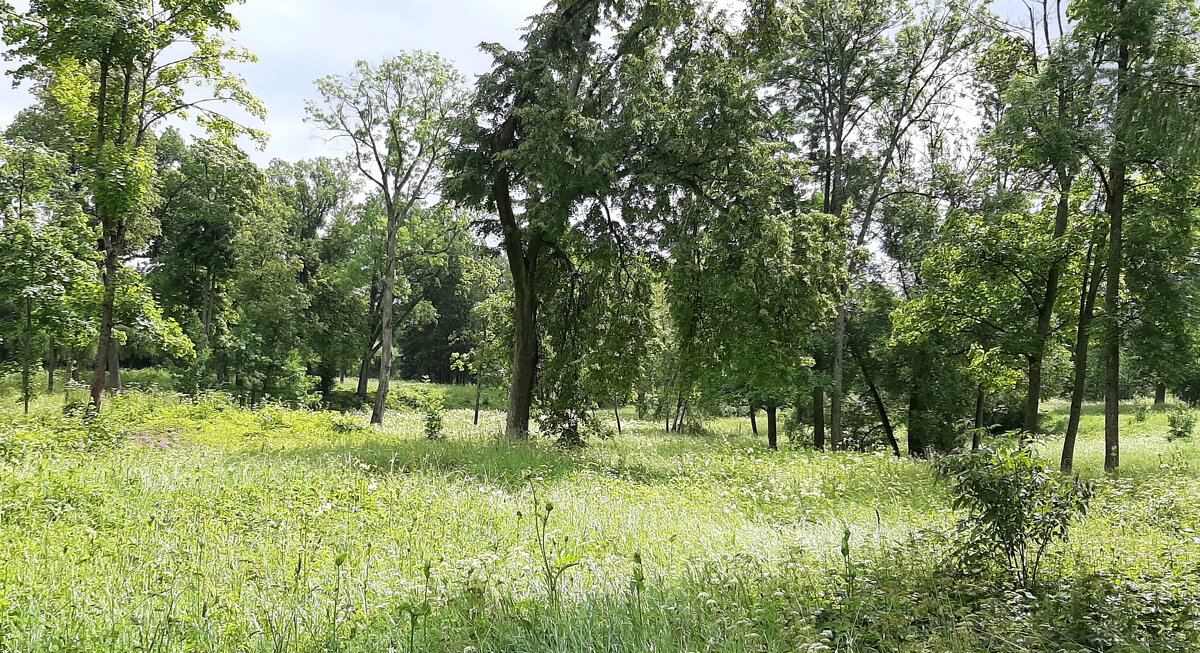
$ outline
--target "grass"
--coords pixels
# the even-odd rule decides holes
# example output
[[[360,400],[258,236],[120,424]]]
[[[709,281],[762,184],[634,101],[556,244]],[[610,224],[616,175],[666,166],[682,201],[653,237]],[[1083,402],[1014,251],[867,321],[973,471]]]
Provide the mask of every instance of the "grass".
[[[419,414],[393,412],[382,429],[365,428],[365,417],[271,407],[248,412],[214,396],[193,403],[159,390],[116,398],[100,420],[88,426],[61,416],[62,397],[39,397],[30,418],[21,417],[12,394],[0,402],[0,651],[1030,651],[1039,650],[1185,651],[1200,646],[1192,603],[1200,564],[1200,448],[1194,440],[1167,445],[1163,413],[1127,424],[1121,475],[1102,476],[1101,415],[1089,406],[1077,457],[1083,476],[1101,481],[1094,508],[1068,545],[1055,551],[1056,586],[1073,592],[1022,613],[1021,596],[987,581],[947,575],[944,535],[956,517],[926,464],[877,454],[819,454],[799,449],[770,453],[738,423],[720,422],[704,436],[666,436],[659,425],[626,419],[624,436],[567,453],[539,442],[516,444],[498,440],[503,415],[490,410],[476,429],[468,409],[448,412],[445,441],[426,441]],[[1091,605],[1084,580],[1099,584],[1094,603],[1129,614],[1170,614],[1173,622],[1150,633],[1095,635],[1120,620],[1101,619],[1084,635],[1076,635],[1057,605]],[[851,532],[850,560],[839,550],[845,529]],[[1056,420],[1066,409],[1051,405]]]

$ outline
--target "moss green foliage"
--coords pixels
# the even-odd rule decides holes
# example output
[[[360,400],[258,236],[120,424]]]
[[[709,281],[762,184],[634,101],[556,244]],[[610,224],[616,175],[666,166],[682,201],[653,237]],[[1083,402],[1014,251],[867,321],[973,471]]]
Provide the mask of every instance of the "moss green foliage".
[[[954,562],[953,524],[959,516],[928,464],[873,454],[818,454],[797,449],[769,452],[737,422],[713,422],[705,436],[664,436],[659,425],[625,418],[624,436],[565,452],[542,440],[520,445],[499,439],[503,416],[490,410],[477,430],[467,409],[446,411],[443,440],[429,441],[421,412],[396,411],[381,429],[366,428],[366,416],[264,406],[252,412],[215,393],[188,398],[153,389],[122,395],[92,421],[64,416],[61,396],[39,398],[26,419],[10,390],[0,412],[0,644],[3,650],[564,651],[1190,651],[1200,644],[1199,526],[1200,446],[1164,441],[1165,414],[1131,426],[1123,475],[1097,479],[1091,511],[1072,530],[1070,543],[1049,545],[1037,588],[1014,590],[1002,566],[959,567]],[[1087,479],[1101,476],[1100,413],[1087,411],[1078,467]]]

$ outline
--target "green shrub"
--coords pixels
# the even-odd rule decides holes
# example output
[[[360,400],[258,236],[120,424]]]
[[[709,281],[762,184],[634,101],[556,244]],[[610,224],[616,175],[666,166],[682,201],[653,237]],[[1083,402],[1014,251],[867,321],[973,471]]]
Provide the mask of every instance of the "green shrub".
[[[1151,408],[1151,403],[1145,400],[1139,400],[1134,402],[1134,417],[1136,422],[1141,423],[1145,422],[1148,418]]]
[[[1197,416],[1195,411],[1185,405],[1179,404],[1172,407],[1168,414],[1168,423],[1169,431],[1167,437],[1168,441],[1172,442],[1183,439],[1188,439],[1193,435],[1197,422]]]
[[[1053,543],[1067,540],[1070,527],[1084,516],[1093,493],[1093,485],[1064,476],[1053,470],[1039,457],[1031,444],[1024,441],[1009,441],[976,451],[942,459],[937,466],[939,477],[950,482],[953,507],[967,513],[957,526],[959,541],[955,554],[961,566],[974,566],[1000,561],[1019,587],[1028,587],[1037,584],[1043,558]]]
[[[444,418],[446,410],[444,392],[427,387],[423,393],[421,401],[421,408],[424,414],[424,430],[426,437],[430,440],[438,440],[443,438]]]

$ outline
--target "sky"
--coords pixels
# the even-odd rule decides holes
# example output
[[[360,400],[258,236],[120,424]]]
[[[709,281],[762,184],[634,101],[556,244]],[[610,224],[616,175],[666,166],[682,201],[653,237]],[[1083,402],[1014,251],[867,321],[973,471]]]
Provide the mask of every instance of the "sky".
[[[528,17],[538,12],[546,0],[250,0],[232,9],[243,27],[234,40],[260,57],[260,62],[235,68],[246,80],[251,91],[264,101],[270,113],[265,123],[250,124],[271,133],[271,140],[262,151],[246,145],[253,160],[264,165],[274,158],[293,160],[339,153],[303,120],[305,101],[317,98],[313,81],[326,75],[348,73],[358,60],[378,61],[403,51],[420,49],[437,52],[453,61],[469,79],[487,70],[491,59],[477,50],[481,42],[496,42],[515,49]],[[0,125],[7,125],[18,111],[32,102],[25,90],[13,90],[8,76],[0,87]],[[6,71],[14,67],[13,62],[0,62]],[[25,9],[27,2],[13,2],[18,10]]]
[[[315,80],[326,75],[348,73],[359,59],[375,62],[409,49],[435,51],[454,62],[469,80],[488,69],[491,59],[477,49],[481,42],[497,42],[512,49],[519,46],[522,26],[545,5],[546,0],[248,0],[232,9],[243,27],[233,38],[260,58],[258,63],[235,66],[235,70],[246,78],[250,90],[263,100],[270,112],[265,124],[252,121],[248,125],[265,130],[272,138],[264,148],[248,142],[244,145],[252,158],[262,166],[275,158],[290,160],[342,154],[336,146],[328,144],[319,132],[304,121],[306,101],[316,99]],[[32,102],[26,91],[0,83],[0,126],[9,124],[15,113]],[[995,0],[992,8],[1003,13],[1018,0]],[[12,3],[19,12],[27,8],[27,0],[16,0]],[[5,70],[12,69],[14,62],[0,62]]]

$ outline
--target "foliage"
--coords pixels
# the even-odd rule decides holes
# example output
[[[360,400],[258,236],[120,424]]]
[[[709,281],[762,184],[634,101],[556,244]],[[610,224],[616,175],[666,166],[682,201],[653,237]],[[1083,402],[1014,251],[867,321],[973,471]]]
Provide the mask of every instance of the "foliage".
[[[1190,439],[1194,433],[1198,418],[1196,411],[1186,405],[1176,404],[1171,407],[1167,415],[1169,429],[1167,440],[1171,442]]]
[[[1090,484],[1062,476],[1045,465],[1032,445],[1024,442],[1008,442],[939,460],[938,475],[951,483],[952,505],[966,513],[957,528],[961,540],[955,552],[960,565],[976,569],[994,559],[1001,561],[1019,588],[1037,587],[1044,559],[1054,543],[1067,540],[1070,528],[1085,515],[1095,488]]]

